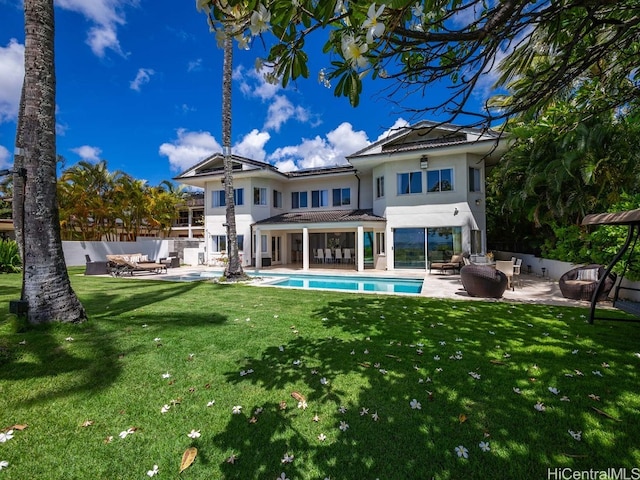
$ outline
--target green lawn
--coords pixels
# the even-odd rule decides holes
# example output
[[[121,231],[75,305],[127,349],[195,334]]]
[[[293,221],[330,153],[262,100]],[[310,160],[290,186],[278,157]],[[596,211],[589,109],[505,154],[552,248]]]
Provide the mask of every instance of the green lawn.
[[[91,318],[83,325],[56,325],[26,330],[8,312],[8,301],[19,297],[19,275],[0,275],[0,431],[0,460],[10,464],[0,471],[0,479],[142,479],[157,464],[158,478],[241,479],[369,479],[481,479],[546,478],[548,466],[578,470],[640,467],[640,324],[612,322],[586,324],[587,309],[390,296],[360,295],[239,286],[85,277],[72,268],[72,282]],[[182,453],[193,445],[199,452],[193,465],[178,475]],[[300,408],[290,393],[298,392],[306,398],[307,409]],[[28,425],[7,440],[6,429],[15,425]],[[457,446],[466,449],[468,458],[458,457]],[[193,429],[201,434],[197,439],[188,436]]]

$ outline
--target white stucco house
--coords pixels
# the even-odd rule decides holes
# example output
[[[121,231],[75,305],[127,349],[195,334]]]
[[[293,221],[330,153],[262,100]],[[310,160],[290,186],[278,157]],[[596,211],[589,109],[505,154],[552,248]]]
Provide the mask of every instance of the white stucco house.
[[[496,164],[506,149],[506,140],[493,132],[430,122],[422,122],[398,131],[347,157],[345,164],[333,167],[283,172],[264,162],[233,156],[233,174],[238,242],[244,266],[296,265],[303,271],[320,262],[346,264],[359,271],[370,268],[391,270],[406,269],[428,269],[430,261],[445,259],[455,253],[484,254],[486,244],[486,231],[484,179],[487,167]],[[205,263],[213,264],[226,254],[226,228],[222,154],[214,154],[175,177],[177,182],[204,189]]]

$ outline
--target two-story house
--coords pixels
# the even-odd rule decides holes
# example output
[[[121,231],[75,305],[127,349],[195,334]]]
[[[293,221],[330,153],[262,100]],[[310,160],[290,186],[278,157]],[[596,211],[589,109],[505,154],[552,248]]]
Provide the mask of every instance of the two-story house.
[[[296,264],[305,271],[315,264],[352,264],[354,269],[427,269],[430,261],[440,261],[455,253],[483,254],[485,250],[486,231],[484,183],[486,168],[496,163],[506,148],[506,142],[497,133],[445,124],[423,122],[401,130],[347,157],[346,165],[282,173],[270,164],[233,155],[233,181],[238,242],[244,266],[257,265]],[[207,263],[213,263],[226,253],[226,225],[222,154],[214,154],[176,177],[178,182],[205,189],[204,224]]]

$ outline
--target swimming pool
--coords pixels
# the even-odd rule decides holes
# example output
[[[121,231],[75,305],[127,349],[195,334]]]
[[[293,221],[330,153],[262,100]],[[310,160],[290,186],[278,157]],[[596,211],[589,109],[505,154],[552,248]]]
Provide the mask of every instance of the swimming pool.
[[[423,279],[413,279],[386,277],[370,277],[335,275],[312,275],[264,272],[246,272],[248,276],[264,278],[264,281],[258,285],[263,286],[268,286],[290,288],[334,290],[352,292],[392,293],[401,294],[421,294]],[[221,272],[209,272],[191,273],[178,276],[169,276],[163,277],[164,280],[175,281],[191,281],[204,280],[221,276]]]

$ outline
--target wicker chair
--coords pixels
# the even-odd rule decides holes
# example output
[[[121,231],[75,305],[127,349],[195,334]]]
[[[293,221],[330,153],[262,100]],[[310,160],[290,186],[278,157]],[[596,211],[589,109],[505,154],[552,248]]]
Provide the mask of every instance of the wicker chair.
[[[575,268],[562,275],[559,280],[559,285],[562,295],[566,298],[577,300],[591,301],[599,280],[604,274],[606,270],[604,266],[593,264]],[[598,302],[605,300],[616,282],[617,276],[615,273],[610,273],[598,298]]]
[[[474,297],[495,298],[501,298],[508,285],[508,280],[506,275],[502,272],[490,266],[472,264],[463,266],[460,271],[460,275],[463,286],[469,295]]]

